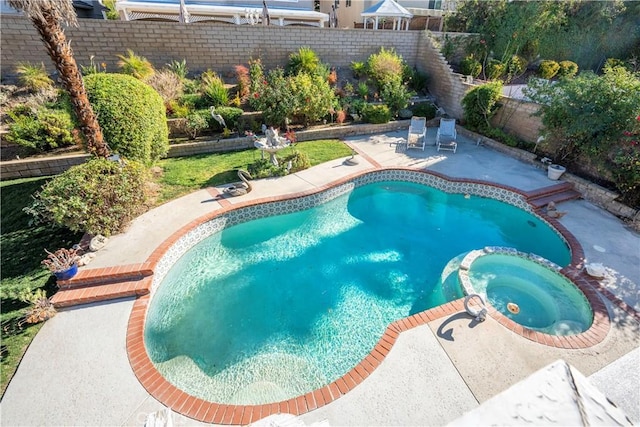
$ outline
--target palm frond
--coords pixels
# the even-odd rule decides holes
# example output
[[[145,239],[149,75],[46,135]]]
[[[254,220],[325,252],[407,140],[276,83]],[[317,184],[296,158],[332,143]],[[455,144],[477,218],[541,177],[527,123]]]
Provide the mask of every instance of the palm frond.
[[[77,26],[77,16],[72,4],[72,0],[8,0],[8,5],[25,13],[28,18],[43,21],[47,21],[48,17],[52,17],[58,20],[66,22],[67,25]]]

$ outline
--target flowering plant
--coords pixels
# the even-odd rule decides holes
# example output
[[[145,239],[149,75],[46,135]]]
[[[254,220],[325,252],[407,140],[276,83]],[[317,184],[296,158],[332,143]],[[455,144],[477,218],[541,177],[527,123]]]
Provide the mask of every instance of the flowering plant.
[[[295,144],[297,140],[297,137],[294,131],[292,130],[287,130],[285,134],[285,138],[292,144]]]

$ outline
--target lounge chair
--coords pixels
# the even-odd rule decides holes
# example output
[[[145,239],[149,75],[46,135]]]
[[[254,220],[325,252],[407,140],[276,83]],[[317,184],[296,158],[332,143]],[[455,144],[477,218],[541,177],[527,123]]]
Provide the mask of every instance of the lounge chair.
[[[417,117],[413,116],[411,120],[410,126],[408,131],[407,142],[407,148],[420,148],[424,151],[426,136],[426,117]]]
[[[457,135],[456,128],[455,119],[446,119],[442,118],[440,121],[440,125],[438,129],[436,137],[437,151],[444,150],[449,150],[455,153],[457,148],[457,141],[456,143]]]

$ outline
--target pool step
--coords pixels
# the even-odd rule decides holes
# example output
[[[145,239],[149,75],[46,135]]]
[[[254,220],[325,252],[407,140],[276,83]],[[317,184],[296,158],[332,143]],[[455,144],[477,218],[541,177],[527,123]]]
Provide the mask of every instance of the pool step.
[[[81,271],[70,280],[58,282],[59,290],[51,299],[55,307],[59,308],[129,297],[144,295],[149,293],[152,281],[153,271],[143,264],[123,266],[115,268],[86,269]]]
[[[551,202],[557,203],[577,199],[581,197],[581,195],[578,191],[574,190],[574,186],[572,183],[565,182],[543,188],[527,193],[527,201],[537,209],[541,209]]]

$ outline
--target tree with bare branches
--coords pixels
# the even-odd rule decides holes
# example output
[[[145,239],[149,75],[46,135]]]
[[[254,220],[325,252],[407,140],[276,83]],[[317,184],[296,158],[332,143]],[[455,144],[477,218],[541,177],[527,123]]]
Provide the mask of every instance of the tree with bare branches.
[[[70,96],[74,111],[80,124],[81,130],[85,137],[88,151],[99,157],[108,157],[110,153],[95,114],[88,99],[81,74],[74,58],[70,44],[67,40],[62,25],[63,21],[68,25],[78,26],[75,10],[72,5],[72,0],[7,0],[10,6],[23,12],[31,21],[39,33],[58,72],[63,85]]]

